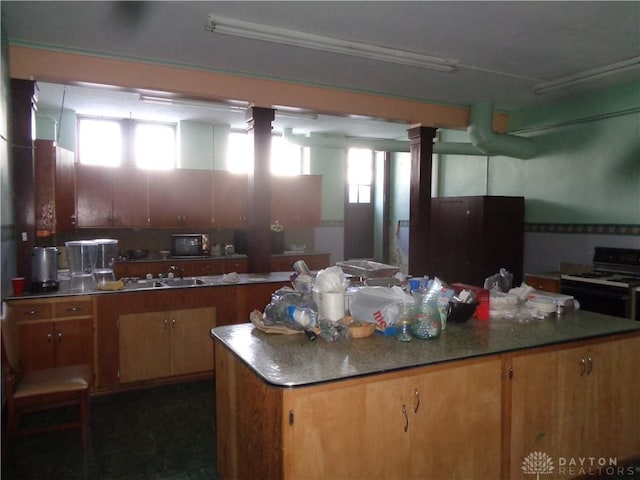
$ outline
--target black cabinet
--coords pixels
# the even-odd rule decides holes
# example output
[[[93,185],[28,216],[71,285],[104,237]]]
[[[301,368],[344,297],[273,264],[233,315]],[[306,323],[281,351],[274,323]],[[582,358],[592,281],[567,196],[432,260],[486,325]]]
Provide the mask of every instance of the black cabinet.
[[[448,283],[464,283],[482,286],[486,277],[498,272],[500,268],[505,268],[513,274],[513,286],[519,286],[522,281],[524,233],[524,197],[483,196],[470,196],[468,197],[441,197],[431,199],[431,226],[429,234],[429,242],[428,275],[438,277]]]

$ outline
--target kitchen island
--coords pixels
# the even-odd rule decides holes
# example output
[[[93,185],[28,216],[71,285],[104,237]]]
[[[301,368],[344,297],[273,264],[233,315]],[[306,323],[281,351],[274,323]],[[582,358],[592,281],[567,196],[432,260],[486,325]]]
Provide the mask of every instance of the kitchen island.
[[[640,323],[583,311],[522,323],[507,319],[450,324],[438,340],[399,342],[394,338],[379,336],[328,343],[320,339],[311,343],[305,335],[267,335],[247,324],[212,328],[215,347],[217,442],[218,469],[224,478],[511,478],[530,478],[522,468],[528,454],[541,451],[555,460],[556,469],[544,478],[567,478],[589,472],[568,472],[559,468],[562,461],[587,457],[614,459],[621,464],[640,455],[640,436],[636,435],[640,419],[640,378],[636,367],[640,343]]]

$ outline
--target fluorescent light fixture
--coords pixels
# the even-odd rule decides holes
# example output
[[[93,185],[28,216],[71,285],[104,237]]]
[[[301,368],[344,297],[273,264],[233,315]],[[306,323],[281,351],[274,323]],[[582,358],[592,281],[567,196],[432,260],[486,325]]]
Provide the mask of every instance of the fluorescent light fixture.
[[[626,60],[581,72],[573,75],[562,77],[553,81],[543,82],[534,87],[534,93],[540,94],[570,86],[593,79],[605,77],[616,74],[640,65],[640,55]]]
[[[203,108],[205,109],[222,111],[243,114],[247,112],[248,105],[244,106],[240,105],[220,103],[179,98],[163,97],[144,95],[140,95],[139,100],[140,102],[167,106],[183,106]]]
[[[449,73],[455,71],[458,60],[447,59],[400,50],[305,33],[298,31],[253,23],[209,14],[205,30],[218,33],[306,48],[376,60],[386,62],[423,68]]]

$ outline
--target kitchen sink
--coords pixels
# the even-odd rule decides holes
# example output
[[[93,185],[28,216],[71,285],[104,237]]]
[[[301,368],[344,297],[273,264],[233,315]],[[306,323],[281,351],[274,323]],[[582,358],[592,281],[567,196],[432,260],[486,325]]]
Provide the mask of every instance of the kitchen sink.
[[[195,278],[174,278],[172,279],[164,279],[160,281],[154,283],[161,283],[165,285],[170,287],[181,286],[187,286],[204,285],[207,283],[201,279]]]

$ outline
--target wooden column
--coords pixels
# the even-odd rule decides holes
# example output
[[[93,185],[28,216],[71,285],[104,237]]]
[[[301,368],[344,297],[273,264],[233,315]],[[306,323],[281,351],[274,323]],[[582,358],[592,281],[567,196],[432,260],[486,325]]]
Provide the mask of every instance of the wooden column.
[[[436,128],[419,126],[409,129],[408,134],[410,141],[411,167],[410,192],[409,258],[408,273],[415,276],[429,275],[429,236],[431,213],[432,159],[433,147],[433,142],[436,132]]]
[[[256,273],[270,273],[271,237],[270,229],[271,219],[271,181],[270,162],[272,123],[275,117],[275,110],[261,107],[253,107],[249,109],[248,129],[253,141],[253,167],[249,174],[249,217],[248,240],[248,262],[249,272]]]
[[[31,274],[31,252],[35,244],[36,227],[35,222],[35,174],[33,137],[35,137],[35,82],[28,80],[11,79],[11,157],[12,173],[14,222],[16,239],[16,275],[26,277],[29,286]]]

